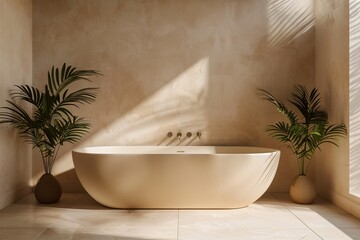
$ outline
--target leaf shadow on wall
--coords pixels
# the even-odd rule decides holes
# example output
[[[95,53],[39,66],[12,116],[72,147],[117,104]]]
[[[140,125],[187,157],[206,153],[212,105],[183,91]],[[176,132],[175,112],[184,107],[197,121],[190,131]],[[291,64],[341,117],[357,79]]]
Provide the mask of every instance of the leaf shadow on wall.
[[[350,84],[349,88],[350,92],[350,99],[349,106],[350,104],[349,115],[350,127],[349,131],[350,139],[350,162],[349,166],[350,178],[350,193],[360,197],[360,149],[360,139],[359,135],[360,131],[360,67],[360,2],[350,1],[349,11],[350,17],[350,35],[350,50],[349,48],[350,56],[350,64],[349,68],[350,76]]]

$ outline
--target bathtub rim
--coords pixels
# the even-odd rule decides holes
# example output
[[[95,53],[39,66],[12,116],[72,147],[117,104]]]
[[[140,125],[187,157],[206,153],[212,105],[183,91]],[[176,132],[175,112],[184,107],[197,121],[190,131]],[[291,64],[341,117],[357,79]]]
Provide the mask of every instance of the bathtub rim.
[[[224,146],[153,146],[147,145],[127,146],[105,145],[103,146],[92,146],[86,147],[76,148],[71,151],[74,153],[80,154],[101,155],[137,155],[141,154],[158,155],[174,154],[175,155],[240,155],[244,154],[249,155],[257,155],[277,153],[281,153],[281,151],[277,149],[265,147],[249,146],[239,146],[235,145],[229,146],[230,145]],[[217,148],[223,150],[246,150],[248,151],[226,152],[227,151],[216,152]],[[177,150],[172,152],[160,151],[162,150]],[[151,152],[143,151],[143,150],[159,150]],[[208,151],[213,149],[213,152]],[[129,151],[130,148],[133,151]],[[196,151],[190,151],[192,150],[198,150]],[[198,151],[200,150],[206,150],[204,151]],[[117,151],[110,151],[115,150]]]

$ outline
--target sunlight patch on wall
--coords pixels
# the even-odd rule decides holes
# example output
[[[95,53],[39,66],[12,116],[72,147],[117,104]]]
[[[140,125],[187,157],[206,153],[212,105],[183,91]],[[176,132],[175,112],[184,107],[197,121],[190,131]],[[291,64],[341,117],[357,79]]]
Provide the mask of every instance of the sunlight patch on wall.
[[[203,58],[184,71],[156,92],[115,121],[101,130],[95,133],[78,147],[108,145],[190,145],[202,144],[197,140],[196,131],[203,130],[207,127],[207,114],[205,105],[208,93],[209,71],[209,62],[208,58]],[[61,171],[54,174],[59,174],[74,168],[65,160],[71,158],[71,152],[67,152],[58,159],[56,163],[56,169]],[[182,131],[183,137],[180,144],[176,138],[177,131]],[[193,132],[193,135],[189,140],[185,135],[187,131]],[[169,131],[173,132],[174,136],[170,139],[166,136]]]
[[[206,58],[200,60],[161,88],[151,96],[146,99],[113,123],[92,137],[89,141],[93,144],[101,142],[103,143],[117,145],[155,145],[170,131],[174,132],[179,130],[183,131],[195,131],[203,129],[207,127],[206,112],[204,107],[208,93],[209,67],[209,60]],[[89,145],[89,143],[84,144]]]
[[[184,133],[184,131],[194,131],[203,129],[207,126],[206,113],[204,107],[208,92],[208,74],[209,64],[208,59],[202,59],[183,72],[164,86],[151,96],[146,99],[124,115],[119,119],[108,126],[91,139],[92,142],[99,142],[108,143],[110,138],[115,145],[151,145],[158,144],[169,131],[174,132],[180,130]]]
[[[349,83],[349,94],[350,98],[349,103],[349,115],[350,156],[349,170],[350,176],[350,193],[357,196],[360,196],[360,1],[351,0],[349,3],[349,50],[350,54],[349,65],[350,76]]]
[[[273,48],[280,48],[288,45],[298,37],[306,32],[314,26],[315,19],[314,16],[314,0],[268,0],[267,3],[268,29],[267,45]]]

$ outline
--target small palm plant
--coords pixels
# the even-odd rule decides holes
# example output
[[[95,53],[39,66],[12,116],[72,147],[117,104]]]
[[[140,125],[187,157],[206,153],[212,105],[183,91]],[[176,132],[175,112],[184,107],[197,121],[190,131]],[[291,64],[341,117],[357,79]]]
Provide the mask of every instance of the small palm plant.
[[[88,77],[102,75],[97,70],[78,70],[74,67],[68,66],[64,63],[61,70],[53,67],[48,73],[48,80],[43,91],[28,85],[15,85],[16,89],[11,92],[12,101],[7,100],[9,106],[0,108],[0,123],[8,123],[14,128],[19,130],[19,134],[27,142],[31,143],[34,148],[38,148],[42,157],[44,169],[46,174],[51,174],[53,166],[60,148],[65,142],[74,143],[80,140],[84,134],[88,132],[90,125],[86,120],[73,114],[69,109],[73,107],[78,107],[82,104],[91,103],[95,100],[98,88],[87,87],[76,90],[70,90],[74,83],[84,80],[91,81]],[[32,106],[31,112],[27,111],[21,103],[26,102]]]
[[[345,136],[347,132],[345,124],[334,124],[330,125],[328,122],[328,116],[326,112],[320,109],[320,95],[317,89],[315,88],[309,93],[305,87],[301,85],[295,85],[292,94],[293,99],[288,101],[301,113],[299,115],[293,111],[288,109],[285,104],[263,89],[259,89],[259,94],[261,98],[273,104],[279,112],[287,117],[288,122],[280,121],[272,125],[269,125],[266,130],[274,138],[285,144],[296,156],[299,169],[299,175],[306,175],[311,159],[316,149],[320,150],[320,145],[324,143],[329,143],[338,146],[335,141],[337,137]]]

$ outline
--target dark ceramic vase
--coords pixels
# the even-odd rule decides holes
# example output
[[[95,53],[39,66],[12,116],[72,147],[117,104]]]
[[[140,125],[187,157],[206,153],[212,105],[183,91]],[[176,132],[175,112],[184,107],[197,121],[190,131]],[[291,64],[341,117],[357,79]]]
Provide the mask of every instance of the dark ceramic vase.
[[[34,194],[36,199],[39,203],[44,204],[54,203],[58,202],[62,194],[62,190],[61,186],[54,176],[51,174],[43,174],[39,179],[34,189]]]

